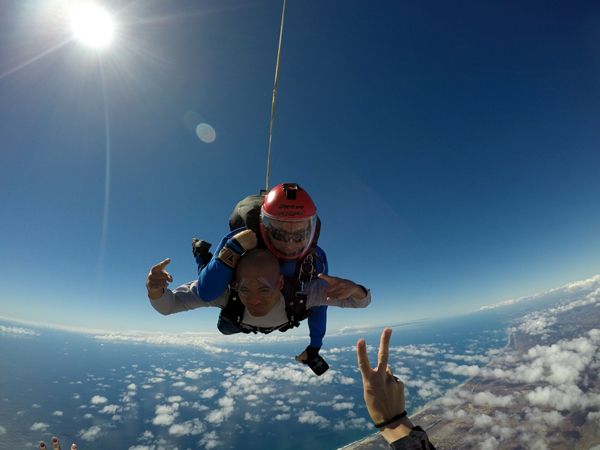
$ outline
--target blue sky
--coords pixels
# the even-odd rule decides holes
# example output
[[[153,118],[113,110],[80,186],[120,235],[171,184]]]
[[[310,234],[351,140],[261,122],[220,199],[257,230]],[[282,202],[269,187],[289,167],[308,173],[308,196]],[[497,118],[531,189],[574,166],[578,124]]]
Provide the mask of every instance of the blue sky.
[[[381,2],[291,1],[287,9],[273,146],[272,183],[295,181],[306,187],[316,202],[324,225],[320,243],[328,254],[331,272],[371,287],[374,301],[366,311],[329,310],[329,327],[385,323],[464,313],[483,305],[536,292],[600,273],[600,182],[597,175],[600,164],[600,6],[592,2],[571,2],[567,5],[533,2]],[[196,276],[189,242],[194,235],[217,243],[227,230],[227,220],[234,202],[264,186],[268,125],[281,3],[270,1],[107,2],[117,20],[117,39],[98,57],[71,38],[57,1],[5,1],[0,11],[0,270],[3,282],[0,316],[96,328],[215,331],[216,310],[163,318],[152,309],[145,298],[144,278],[151,265],[169,256],[176,285]],[[216,141],[203,144],[185,122],[190,112],[216,129]],[[105,169],[109,155],[109,190]]]

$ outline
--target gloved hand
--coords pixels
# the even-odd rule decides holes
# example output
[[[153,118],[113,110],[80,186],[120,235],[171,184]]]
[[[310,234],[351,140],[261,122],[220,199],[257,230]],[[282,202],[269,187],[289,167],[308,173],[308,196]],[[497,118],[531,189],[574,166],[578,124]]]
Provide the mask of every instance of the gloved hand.
[[[218,259],[234,270],[240,257],[243,253],[253,249],[257,246],[257,237],[253,230],[247,229],[237,233],[229,239],[218,255]]]
[[[251,229],[247,229],[238,233],[233,236],[228,240],[226,245],[232,250],[241,255],[243,253],[253,249],[257,246],[257,237],[255,233]]]
[[[210,243],[196,238],[192,238],[192,251],[198,267],[198,270],[201,270],[211,259],[213,255],[209,250],[211,246]]]

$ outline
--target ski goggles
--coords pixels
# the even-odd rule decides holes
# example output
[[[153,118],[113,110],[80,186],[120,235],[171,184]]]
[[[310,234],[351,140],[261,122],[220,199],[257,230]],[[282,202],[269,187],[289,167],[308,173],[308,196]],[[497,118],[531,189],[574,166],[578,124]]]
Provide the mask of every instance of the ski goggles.
[[[299,243],[304,242],[310,239],[312,232],[312,227],[308,227],[302,230],[298,230],[291,232],[277,228],[271,225],[271,226],[266,227],[267,230],[271,239],[281,242],[290,242]]]

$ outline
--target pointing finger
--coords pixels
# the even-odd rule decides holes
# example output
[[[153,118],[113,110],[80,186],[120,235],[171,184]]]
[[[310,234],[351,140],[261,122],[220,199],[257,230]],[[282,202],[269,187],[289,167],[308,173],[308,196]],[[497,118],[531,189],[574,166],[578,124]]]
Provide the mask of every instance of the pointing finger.
[[[170,258],[169,258],[164,259],[164,260],[152,267],[151,272],[155,273],[156,272],[160,272],[171,262]]]
[[[378,356],[378,371],[380,370],[383,372],[386,368],[388,363],[389,351],[389,344],[392,332],[391,328],[385,328],[382,333],[380,341],[379,351]]]
[[[366,347],[366,343],[364,339],[359,339],[357,343],[357,359],[359,368],[364,379],[367,377],[371,368],[368,357]]]

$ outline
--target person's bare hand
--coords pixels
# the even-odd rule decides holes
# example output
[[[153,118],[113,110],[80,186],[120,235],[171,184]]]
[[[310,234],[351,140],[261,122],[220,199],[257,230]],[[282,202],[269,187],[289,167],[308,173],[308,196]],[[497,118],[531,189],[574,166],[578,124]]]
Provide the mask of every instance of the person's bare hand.
[[[59,440],[56,436],[51,439],[52,446],[52,450],[60,450],[61,448]],[[44,441],[40,441],[39,445],[39,449],[42,450],[48,450],[48,448],[45,443]],[[72,450],[76,450],[78,449],[77,444],[73,443],[70,448]]]
[[[364,399],[370,416],[375,423],[380,423],[388,420],[405,411],[404,384],[400,380],[393,376],[392,372],[388,365],[389,345],[392,330],[386,327],[383,331],[381,336],[378,357],[378,363],[376,368],[371,368],[367,353],[365,339],[359,339],[357,343],[357,353],[358,365],[361,372],[364,392]]]
[[[321,273],[317,276],[328,284],[326,291],[327,300],[353,298],[357,300],[361,300],[367,295],[363,288],[352,281],[338,277],[326,275]]]
[[[169,283],[173,281],[172,276],[164,269],[171,261],[168,257],[159,263],[153,266],[147,276],[146,285],[149,297],[153,300],[155,300],[161,297]]]
[[[244,252],[254,249],[257,245],[257,237],[255,232],[249,229],[247,229],[235,234],[232,238],[237,242]]]

